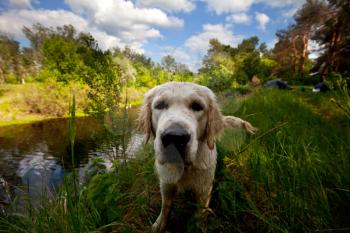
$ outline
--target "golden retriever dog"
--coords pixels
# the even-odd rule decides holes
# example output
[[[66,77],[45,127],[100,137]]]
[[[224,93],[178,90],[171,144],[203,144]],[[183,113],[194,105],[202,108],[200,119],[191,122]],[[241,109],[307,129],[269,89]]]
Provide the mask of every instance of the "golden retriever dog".
[[[209,210],[209,205],[213,183],[216,165],[216,150],[215,139],[222,130],[227,127],[244,129],[251,134],[256,130],[250,123],[234,116],[223,116],[218,107],[215,94],[207,87],[192,83],[186,82],[170,82],[158,86],[148,91],[145,95],[143,104],[140,111],[139,120],[140,127],[145,135],[145,141],[147,144],[152,134],[154,138],[155,160],[155,168],[159,178],[162,201],[162,207],[159,216],[152,227],[152,231],[157,232],[162,231],[165,229],[173,200],[177,192],[185,190],[192,190],[196,196],[200,207],[199,214]]]

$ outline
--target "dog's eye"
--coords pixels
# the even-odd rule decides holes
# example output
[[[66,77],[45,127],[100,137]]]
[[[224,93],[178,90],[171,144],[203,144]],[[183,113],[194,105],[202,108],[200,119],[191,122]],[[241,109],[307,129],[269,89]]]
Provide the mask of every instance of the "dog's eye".
[[[168,108],[168,104],[166,102],[162,101],[161,101],[159,102],[155,105],[155,106],[156,109],[160,110]]]
[[[203,110],[203,106],[199,103],[195,101],[196,102],[192,102],[190,106],[190,108],[194,111],[202,111]]]

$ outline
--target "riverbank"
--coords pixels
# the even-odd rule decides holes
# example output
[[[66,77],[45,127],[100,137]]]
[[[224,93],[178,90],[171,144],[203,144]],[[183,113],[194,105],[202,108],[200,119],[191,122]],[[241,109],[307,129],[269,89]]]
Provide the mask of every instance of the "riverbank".
[[[65,85],[54,81],[41,83],[37,82],[24,84],[4,84],[0,85],[0,127],[21,124],[27,124],[45,120],[60,118],[65,118],[69,117],[69,103],[71,102],[73,94],[75,95],[76,103],[76,117],[84,117],[89,115],[89,101],[88,96],[89,88],[88,86],[78,82],[71,82]],[[128,99],[127,108],[129,108],[140,105],[145,88],[138,90],[134,88],[128,88]],[[121,91],[121,96],[120,107],[123,108],[126,89],[124,87]]]
[[[301,232],[322,231],[326,229],[344,229],[350,227],[348,220],[350,216],[350,177],[348,172],[350,168],[350,130],[349,119],[327,98],[321,94],[312,95],[296,91],[258,90],[246,98],[227,101],[222,111],[227,115],[235,115],[248,120],[260,130],[256,135],[251,136],[239,131],[227,130],[217,143],[218,151],[218,164],[211,204],[214,214],[209,216],[206,224],[208,232]],[[146,145],[137,153],[136,158],[126,163],[115,163],[111,172],[107,172],[102,165],[97,162],[92,179],[78,186],[75,195],[71,179],[66,180],[59,193],[53,200],[43,202],[39,208],[31,209],[28,214],[3,216],[0,225],[8,232],[85,232],[89,231],[120,232],[147,232],[159,213],[161,202],[157,179],[153,166],[154,159],[152,145]],[[196,206],[192,195],[179,195],[176,200],[168,228],[173,232],[200,232],[194,214]]]
[[[56,118],[67,117],[69,109],[69,104],[72,98],[73,92],[76,97],[77,103],[77,115],[82,116],[87,114],[84,113],[87,108],[88,102],[87,96],[88,92],[88,86],[81,84],[72,82],[67,85],[63,85],[57,82],[51,81],[50,82],[38,83],[14,84],[4,84],[0,85],[0,126],[5,126],[17,124],[23,124]]]

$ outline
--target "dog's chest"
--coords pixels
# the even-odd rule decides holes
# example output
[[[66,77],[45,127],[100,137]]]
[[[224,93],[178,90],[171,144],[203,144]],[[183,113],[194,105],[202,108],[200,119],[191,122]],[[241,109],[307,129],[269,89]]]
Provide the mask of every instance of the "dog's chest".
[[[214,178],[215,170],[215,166],[211,167],[207,169],[199,169],[193,167],[193,166],[189,166],[185,168],[183,176],[181,178],[177,184],[178,187],[180,191],[191,190],[196,192],[200,192],[203,190],[207,190],[207,188],[211,186]]]

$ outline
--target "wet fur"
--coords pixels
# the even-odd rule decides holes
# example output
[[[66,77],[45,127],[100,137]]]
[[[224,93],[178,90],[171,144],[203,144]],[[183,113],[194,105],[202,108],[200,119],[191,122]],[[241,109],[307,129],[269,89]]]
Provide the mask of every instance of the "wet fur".
[[[220,132],[225,128],[240,128],[245,130],[250,133],[254,133],[256,130],[250,123],[234,116],[223,116],[216,101],[216,97],[212,91],[206,87],[192,83],[180,82],[171,82],[163,84],[152,89],[145,94],[144,101],[139,114],[139,127],[143,132],[145,136],[143,141],[148,142],[152,134],[155,138],[154,144],[156,153],[155,167],[160,181],[160,189],[162,197],[162,208],[159,216],[151,228],[155,232],[162,231],[165,229],[173,200],[177,192],[185,190],[192,190],[196,195],[199,204],[201,208],[199,212],[205,211],[209,206],[216,165],[216,151],[215,140]],[[176,110],[176,117],[166,120],[175,122],[178,119],[184,121],[183,125],[189,127],[195,125],[197,129],[189,129],[196,137],[191,143],[189,151],[189,164],[175,166],[171,164],[161,164],[158,161],[161,156],[161,146],[156,132],[162,130],[157,127],[159,122],[154,119],[162,119],[152,115],[153,111],[152,106],[154,100],[167,97],[169,101],[179,106]],[[200,116],[193,117],[188,109],[185,108],[185,104],[179,103],[179,101],[191,101],[186,98],[192,98],[192,92],[196,98],[200,98],[205,104],[205,108]],[[153,114],[161,114],[158,110]],[[188,116],[187,118],[182,116]]]

